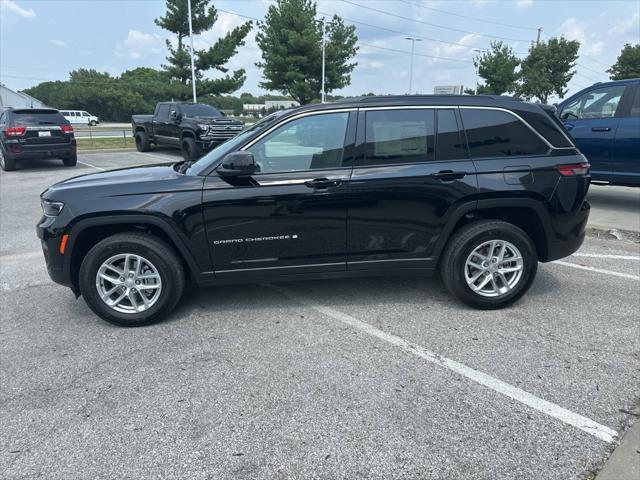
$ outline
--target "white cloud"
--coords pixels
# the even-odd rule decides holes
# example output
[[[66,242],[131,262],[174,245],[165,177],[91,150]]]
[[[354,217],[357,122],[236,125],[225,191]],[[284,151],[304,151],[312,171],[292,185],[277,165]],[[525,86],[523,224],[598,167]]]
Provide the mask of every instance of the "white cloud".
[[[626,19],[623,19],[609,30],[608,34],[618,35],[635,34],[636,37],[640,36],[640,13],[635,13],[634,15]]]
[[[575,18],[571,17],[564,21],[560,26],[558,30],[564,37],[570,40],[575,40],[580,41],[581,45],[584,44],[587,38],[586,31],[586,25]]]
[[[471,4],[474,8],[479,9],[483,9],[487,4],[491,3],[492,0],[471,0]]]
[[[122,43],[117,46],[117,54],[135,60],[146,58],[157,54],[161,52],[161,40],[158,35],[145,33],[137,30],[129,30],[126,38]]]
[[[19,5],[13,0],[0,0],[0,6],[4,9],[9,11],[23,18],[31,19],[36,16],[34,9],[28,9],[24,8]]]
[[[533,0],[516,0],[516,2],[515,2],[517,7],[523,9],[532,7],[534,2]]]
[[[67,48],[68,46],[67,42],[60,40],[54,39],[50,39],[49,42],[53,45],[63,48]]]

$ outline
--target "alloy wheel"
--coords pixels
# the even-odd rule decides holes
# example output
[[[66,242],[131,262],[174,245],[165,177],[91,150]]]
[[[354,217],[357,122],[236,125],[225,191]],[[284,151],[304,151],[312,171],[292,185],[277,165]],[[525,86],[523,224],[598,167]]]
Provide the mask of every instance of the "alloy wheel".
[[[100,297],[107,306],[118,312],[128,314],[136,314],[149,309],[159,300],[162,289],[162,281],[158,270],[147,258],[134,254],[118,254],[104,261],[97,272],[95,284]]]
[[[499,297],[511,292],[521,280],[523,273],[523,261],[522,254],[516,246],[509,242],[502,240],[490,240],[476,247],[467,258],[464,268],[464,273],[467,284],[472,291],[484,297]]]

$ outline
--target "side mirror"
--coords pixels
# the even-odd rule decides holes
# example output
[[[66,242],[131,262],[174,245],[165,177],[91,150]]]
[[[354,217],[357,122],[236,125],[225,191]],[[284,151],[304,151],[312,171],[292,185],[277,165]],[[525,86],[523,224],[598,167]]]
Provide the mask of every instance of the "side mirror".
[[[223,158],[222,162],[217,170],[221,176],[249,176],[257,171],[258,167],[251,152],[245,151],[236,151],[228,154]]]
[[[181,121],[182,116],[183,115],[174,110],[172,110],[169,115],[169,119],[174,122],[178,122]]]

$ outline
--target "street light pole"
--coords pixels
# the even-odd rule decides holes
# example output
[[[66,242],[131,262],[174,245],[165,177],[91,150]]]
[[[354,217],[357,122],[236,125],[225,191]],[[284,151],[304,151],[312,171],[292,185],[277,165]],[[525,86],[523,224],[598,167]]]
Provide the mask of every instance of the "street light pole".
[[[409,94],[412,94],[412,86],[413,68],[414,54],[415,42],[418,41],[422,41],[421,39],[417,38],[409,37],[405,37],[406,40],[410,40],[411,42],[411,50],[410,69],[409,90]]]
[[[325,49],[326,44],[325,27],[325,18],[323,17],[321,22],[322,28],[322,68],[321,91],[321,103],[325,103]]]
[[[191,0],[187,0],[188,6],[188,22],[189,28],[190,46],[191,66],[192,80],[192,84],[193,102],[195,103],[197,102],[196,89],[195,66],[194,63],[194,49],[193,42],[192,23]]]
[[[478,79],[478,66],[474,58],[475,78],[476,86],[475,91],[475,95],[478,95],[479,86]],[[475,52],[481,52],[485,51],[485,49],[481,49],[475,48],[472,50]]]

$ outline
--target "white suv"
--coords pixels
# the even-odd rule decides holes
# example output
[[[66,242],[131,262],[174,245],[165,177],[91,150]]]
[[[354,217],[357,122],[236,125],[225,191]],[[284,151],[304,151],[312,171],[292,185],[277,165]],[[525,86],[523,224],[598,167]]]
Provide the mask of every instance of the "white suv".
[[[84,124],[94,126],[99,123],[99,118],[85,111],[62,111],[61,109],[60,113],[64,116],[66,120],[73,124]]]

